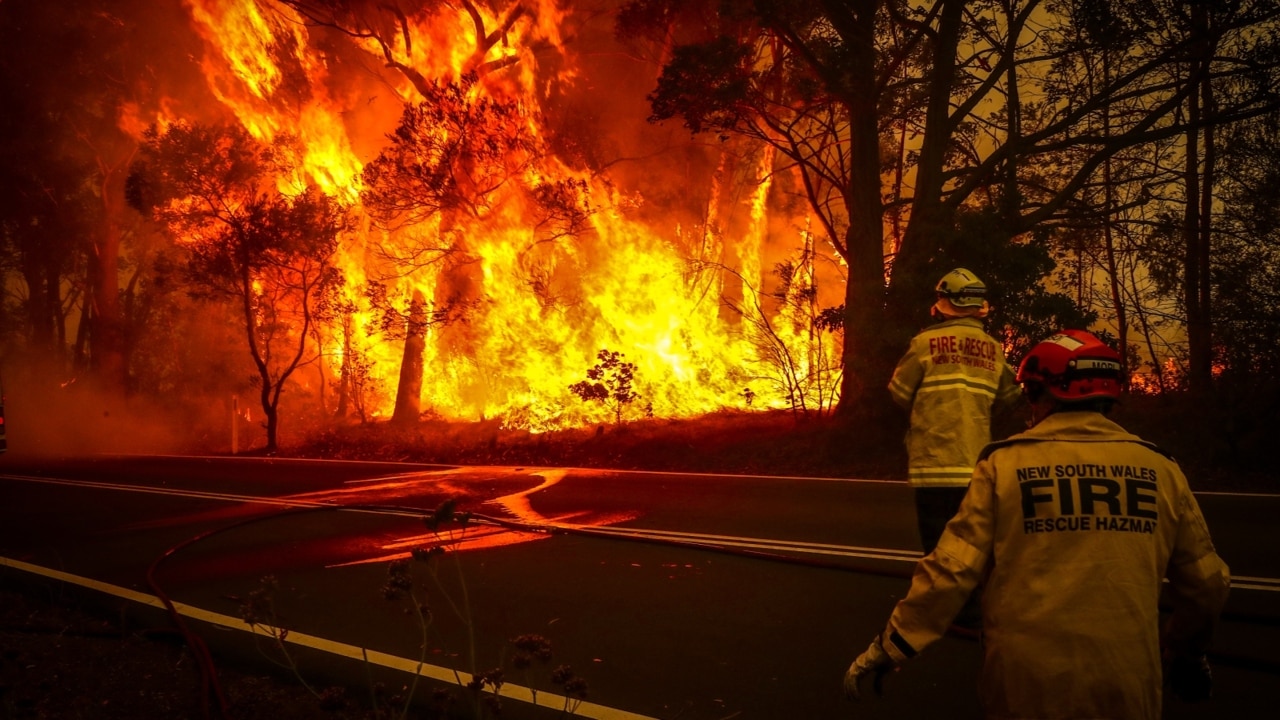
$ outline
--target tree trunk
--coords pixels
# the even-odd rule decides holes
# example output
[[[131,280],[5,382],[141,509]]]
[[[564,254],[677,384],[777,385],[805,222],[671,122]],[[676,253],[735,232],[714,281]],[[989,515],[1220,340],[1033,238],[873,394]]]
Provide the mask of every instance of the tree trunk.
[[[1165,368],[1156,351],[1156,346],[1152,328],[1146,312],[1139,298],[1135,298],[1134,311],[1137,321],[1137,326],[1141,331],[1148,353],[1152,360],[1152,368],[1156,383],[1157,391],[1162,395],[1166,392],[1167,388],[1164,372]],[[1138,285],[1135,267],[1131,262],[1129,266],[1129,284],[1136,289]]]
[[[1211,123],[1203,133],[1203,158],[1201,169],[1199,228],[1200,237],[1197,243],[1198,254],[1196,259],[1200,281],[1198,302],[1204,325],[1200,346],[1202,382],[1206,388],[1212,382],[1213,370],[1213,317],[1211,261],[1212,253],[1213,197],[1217,158],[1214,127]],[[1211,79],[1207,70],[1202,77],[1202,111],[1212,121],[1216,108]]]
[[[263,349],[259,346],[256,314],[253,299],[253,282],[248,264],[244,263],[237,269],[238,275],[237,279],[243,323],[250,355],[258,374],[259,384],[259,403],[266,419],[265,427],[267,431],[265,452],[272,455],[276,450],[276,430],[277,424],[276,409],[271,400],[272,383],[270,369]]]
[[[102,389],[110,393],[123,395],[126,386],[127,372],[124,350],[124,335],[119,302],[119,251],[124,204],[123,187],[115,178],[123,176],[127,162],[117,167],[104,169],[100,189],[103,206],[103,226],[93,245],[90,261],[90,297],[86,299],[93,307],[90,341],[90,355],[93,372]]]
[[[1129,366],[1128,317],[1126,303],[1122,290],[1123,286],[1123,279],[1116,255],[1114,220],[1112,213],[1115,205],[1114,196],[1112,159],[1108,158],[1103,164],[1104,215],[1103,222],[1104,246],[1110,284],[1110,292],[1116,317],[1119,349],[1123,369],[1124,385],[1128,386]],[[1104,86],[1111,82],[1110,74],[1109,51],[1104,49],[1102,61]],[[1112,130],[1110,123],[1110,107],[1103,109],[1103,133],[1109,135]]]
[[[272,402],[271,392],[272,386],[268,377],[262,376],[260,399],[265,417],[266,440],[265,453],[272,456],[276,453],[278,445],[277,439],[278,427],[278,402]]]
[[[887,371],[892,368],[891,352],[886,344],[884,305],[885,279],[883,209],[880,194],[878,124],[875,104],[866,100],[874,97],[875,57],[873,30],[874,17],[868,16],[858,23],[858,37],[851,44],[853,54],[849,76],[849,96],[844,105],[849,114],[850,128],[849,158],[850,186],[844,191],[849,220],[845,241],[848,269],[845,293],[845,322],[842,355],[843,368],[838,412],[846,417],[857,407],[870,403],[874,409],[888,394],[873,392],[888,382]]]
[[[81,303],[81,309],[75,340],[72,346],[71,361],[71,366],[77,375],[89,366],[88,354],[90,329],[93,325],[92,306],[89,302]]]
[[[1188,378],[1189,387],[1195,394],[1207,389],[1208,367],[1207,361],[1208,349],[1205,320],[1200,303],[1200,265],[1198,260],[1200,253],[1199,211],[1198,130],[1192,129],[1186,134],[1185,189],[1186,201],[1183,220],[1184,252],[1184,302],[1186,313],[1189,369]],[[1193,123],[1198,119],[1198,99],[1193,96],[1190,100],[1189,114]]]
[[[31,347],[42,353],[47,352],[52,354],[54,343],[54,323],[53,300],[50,296],[46,263],[41,253],[36,250],[43,246],[34,242],[35,248],[24,248],[22,254],[22,274],[27,285],[28,295],[26,304],[27,334]]]
[[[939,246],[938,239],[952,233],[952,211],[943,204],[942,193],[947,149],[954,130],[950,102],[956,74],[955,60],[962,22],[964,1],[944,0],[932,51],[932,71],[929,76],[929,95],[917,174],[916,187],[909,220],[900,251],[895,257],[888,300],[888,314],[893,344],[901,348],[916,329],[923,310],[932,303],[933,275],[939,271],[929,266]]]
[[[1208,248],[1203,229],[1205,221],[1201,216],[1201,192],[1199,132],[1197,128],[1202,119],[1204,109],[1201,83],[1208,83],[1207,66],[1210,48],[1207,36],[1205,9],[1199,4],[1192,4],[1192,34],[1197,36],[1197,59],[1190,69],[1188,81],[1197,85],[1197,89],[1188,95],[1188,123],[1190,127],[1186,135],[1185,194],[1186,202],[1183,231],[1185,247],[1184,262],[1184,301],[1186,312],[1189,370],[1188,377],[1189,389],[1195,394],[1207,393],[1211,379],[1211,364],[1212,354],[1207,285],[1209,281],[1207,274]]]
[[[1104,170],[1104,192],[1106,196],[1105,203],[1108,213],[1104,219],[1104,238],[1105,252],[1108,269],[1110,295],[1116,316],[1119,349],[1127,385],[1128,372],[1129,342],[1127,306],[1122,290],[1123,279],[1116,256],[1113,222],[1109,212],[1112,205],[1112,188],[1110,184],[1110,161],[1108,161]]]
[[[1012,150],[1009,154],[1004,176],[1004,187],[1001,198],[1003,214],[1009,227],[1016,227],[1020,218],[1021,196],[1019,177],[1020,162],[1017,150]],[[1008,122],[1006,143],[1011,149],[1019,147],[1022,136],[1021,127],[1021,104],[1016,63],[1010,63],[1006,74],[1008,91],[1006,107]],[[1005,53],[1013,53],[1016,42],[1016,35],[1010,37],[1010,47],[1006,49]],[[1012,8],[1006,8],[1006,15],[1012,15]]]
[[[426,327],[425,299],[419,290],[415,290],[411,301],[403,356],[392,423],[405,424],[416,422],[420,415],[420,400],[424,368],[425,339]]]
[[[350,314],[344,314],[342,319],[343,337],[343,348],[337,406],[334,416],[339,419],[345,419],[349,411],[350,396],[353,386],[351,375],[354,371],[352,364],[353,356],[351,347],[352,339],[352,322]]]

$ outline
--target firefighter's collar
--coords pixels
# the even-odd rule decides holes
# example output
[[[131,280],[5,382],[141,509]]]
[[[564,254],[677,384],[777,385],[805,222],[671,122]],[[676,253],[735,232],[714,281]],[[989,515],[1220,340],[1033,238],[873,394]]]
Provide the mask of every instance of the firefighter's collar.
[[[952,327],[959,325],[969,326],[981,329],[985,326],[981,318],[965,316],[967,317],[961,317],[949,318],[934,324],[932,328]]]
[[[1034,426],[1023,433],[1028,439],[1055,439],[1089,441],[1113,440],[1135,442],[1143,442],[1140,438],[1130,433],[1118,424],[1101,413],[1091,410],[1060,410],[1050,414]]]

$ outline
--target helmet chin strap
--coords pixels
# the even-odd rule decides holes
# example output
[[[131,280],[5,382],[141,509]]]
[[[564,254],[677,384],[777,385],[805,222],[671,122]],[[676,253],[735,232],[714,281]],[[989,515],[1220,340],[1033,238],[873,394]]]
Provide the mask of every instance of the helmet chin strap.
[[[1104,400],[1077,402],[1066,402],[1054,396],[1042,386],[1038,386],[1033,389],[1024,384],[1023,393],[1027,400],[1031,415],[1026,424],[1027,429],[1032,428],[1050,416],[1060,412],[1082,411],[1089,412],[1097,412],[1103,415],[1108,415],[1115,403],[1108,403]]]
[[[1051,397],[1046,395],[1048,399],[1043,398],[1040,400],[1029,404],[1031,415],[1027,422],[1026,427],[1029,429],[1034,427],[1051,415],[1058,409],[1056,404]]]

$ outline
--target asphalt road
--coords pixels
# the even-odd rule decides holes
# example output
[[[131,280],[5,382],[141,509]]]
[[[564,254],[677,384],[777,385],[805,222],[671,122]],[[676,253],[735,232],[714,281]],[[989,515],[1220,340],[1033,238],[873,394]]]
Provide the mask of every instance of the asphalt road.
[[[241,662],[262,662],[260,652],[273,653],[270,638],[249,633],[240,608],[267,576],[275,579],[271,624],[289,629],[286,645],[304,677],[362,684],[367,672],[399,687],[421,660],[429,687],[466,681],[472,668],[482,671],[512,659],[511,638],[534,633],[551,641],[552,662],[505,674],[504,717],[555,717],[538,707],[563,708],[564,688],[551,682],[550,668],[566,663],[588,684],[587,702],[577,707],[578,717],[671,719],[980,718],[974,690],[980,659],[976,640],[948,636],[887,681],[886,696],[852,705],[839,692],[843,670],[880,629],[901,596],[918,549],[909,489],[895,482],[617,472],[546,468],[478,468],[269,459],[141,457],[27,461],[0,457],[0,567],[0,584],[43,575],[90,588],[159,615],[157,595],[170,599],[216,654]],[[1280,665],[1280,525],[1280,495],[1203,494],[1199,497],[1219,550],[1232,568],[1235,585],[1214,649],[1217,696],[1205,706],[1166,703],[1165,718],[1247,718],[1271,716]],[[384,597],[390,562],[437,545],[449,551],[412,564],[415,591],[431,613],[425,643],[413,605]],[[452,499],[472,520],[430,527],[424,518]]]

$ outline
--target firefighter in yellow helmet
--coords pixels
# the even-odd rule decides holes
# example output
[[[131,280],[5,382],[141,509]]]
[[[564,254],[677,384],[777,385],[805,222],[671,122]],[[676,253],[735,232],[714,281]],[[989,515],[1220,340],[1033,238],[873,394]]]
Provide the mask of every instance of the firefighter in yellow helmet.
[[[1198,701],[1210,696],[1211,677],[1205,651],[1229,590],[1229,569],[1216,553],[1198,504],[1178,464],[1156,448],[1105,417],[1120,394],[1122,368],[1119,354],[1087,332],[1068,329],[1036,345],[1021,364],[1017,378],[1031,404],[1033,427],[984,449],[964,501],[933,552],[918,562],[908,595],[896,606],[884,631],[850,667],[843,682],[847,696],[857,699],[866,676],[880,677],[938,640],[973,588],[985,577],[980,698],[987,718],[1091,718],[1156,720],[1161,716],[1162,683],[1183,700]],[[1161,631],[1158,604],[1163,579],[1167,579],[1174,610]]]
[[[1001,344],[985,332],[983,320],[990,313],[985,284],[966,268],[956,268],[941,278],[936,287],[937,300],[930,313],[938,321],[915,336],[896,367],[888,388],[895,402],[910,413],[906,443],[908,455],[908,480],[914,491],[921,544],[925,554],[932,551],[946,524],[958,508],[970,480],[979,452],[991,439],[991,416],[995,403],[1013,404],[1019,396],[1013,373],[1006,362]]]

